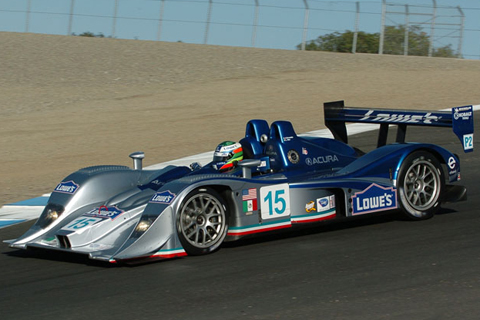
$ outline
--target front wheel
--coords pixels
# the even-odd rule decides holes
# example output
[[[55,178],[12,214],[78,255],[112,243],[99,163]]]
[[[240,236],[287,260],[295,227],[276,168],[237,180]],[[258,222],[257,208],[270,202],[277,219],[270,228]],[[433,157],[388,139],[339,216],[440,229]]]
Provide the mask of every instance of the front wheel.
[[[421,220],[431,218],[440,207],[440,198],[444,182],[442,168],[438,160],[430,153],[423,151],[418,151],[409,155],[403,162],[400,169],[398,179],[398,189],[401,210],[411,219],[416,220]]]
[[[227,234],[228,228],[227,214],[225,202],[217,192],[209,188],[199,188],[187,195],[180,208],[177,223],[177,229],[179,238],[187,254],[192,255],[200,255],[212,252],[219,248]]]

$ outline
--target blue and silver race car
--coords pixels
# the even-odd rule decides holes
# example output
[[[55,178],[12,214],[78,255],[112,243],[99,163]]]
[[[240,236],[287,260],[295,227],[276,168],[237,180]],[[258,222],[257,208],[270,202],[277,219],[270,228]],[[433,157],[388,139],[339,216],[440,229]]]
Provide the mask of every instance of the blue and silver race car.
[[[110,262],[133,262],[145,259],[160,259],[209,253],[219,248],[224,241],[232,241],[247,236],[329,220],[353,217],[388,210],[401,210],[411,219],[419,220],[431,218],[443,202],[466,200],[466,188],[455,184],[460,178],[460,162],[458,156],[437,145],[424,143],[407,143],[405,139],[407,126],[428,126],[451,127],[462,143],[465,152],[473,152],[473,106],[451,108],[451,112],[407,111],[345,107],[343,101],[324,103],[325,123],[333,134],[334,139],[298,136],[289,121],[275,121],[269,125],[265,120],[252,120],[247,123],[245,136],[237,143],[224,143],[214,152],[214,161],[208,165],[169,166],[162,169],[148,170],[142,168],[143,152],[132,153],[135,168],[107,165],[84,168],[69,175],[55,187],[43,212],[34,225],[18,239],[7,241],[12,248],[39,248],[85,254],[94,259]],[[349,145],[346,126],[348,122],[379,124],[378,147],[367,154]],[[396,142],[387,144],[388,129],[393,125],[397,127]]]

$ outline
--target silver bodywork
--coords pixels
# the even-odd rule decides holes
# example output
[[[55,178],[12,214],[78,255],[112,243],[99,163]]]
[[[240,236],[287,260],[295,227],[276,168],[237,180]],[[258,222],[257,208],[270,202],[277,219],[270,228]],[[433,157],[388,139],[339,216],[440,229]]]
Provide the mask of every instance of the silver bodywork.
[[[352,197],[374,185],[392,191],[394,180],[382,178],[372,179],[345,178],[343,175],[323,172],[305,174],[289,180],[284,174],[272,174],[249,179],[242,176],[234,176],[226,174],[210,174],[188,175],[163,184],[158,190],[138,188],[154,178],[177,168],[171,167],[160,170],[133,170],[126,167],[100,166],[81,170],[65,178],[65,182],[74,181],[80,187],[72,194],[54,191],[40,219],[26,234],[10,243],[11,247],[24,249],[28,247],[40,248],[88,254],[90,258],[113,262],[149,258],[163,259],[188,255],[178,236],[178,214],[185,199],[192,191],[203,188],[211,188],[217,190],[225,200],[229,207],[228,230],[225,240],[230,241],[254,234],[292,227],[296,225],[355,215],[353,209]],[[46,227],[42,228],[41,223],[46,217],[50,203],[66,208],[58,218]],[[250,211],[244,209],[243,191],[257,189],[257,206]],[[138,235],[135,229],[143,219],[149,219],[153,221],[146,232]],[[272,198],[270,209],[262,208],[261,198],[267,198],[269,193]],[[154,201],[155,195],[170,194],[174,196],[173,200]],[[396,204],[383,209],[397,209]]]

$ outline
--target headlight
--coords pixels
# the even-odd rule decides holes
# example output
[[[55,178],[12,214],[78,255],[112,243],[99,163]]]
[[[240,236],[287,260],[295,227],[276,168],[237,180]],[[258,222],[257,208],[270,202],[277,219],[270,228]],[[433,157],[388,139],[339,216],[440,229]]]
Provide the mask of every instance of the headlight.
[[[150,227],[151,223],[150,221],[140,221],[138,225],[136,226],[135,231],[138,232],[144,232]]]
[[[44,209],[41,215],[38,220],[37,219],[36,225],[43,229],[50,225],[52,223],[59,218],[64,211],[64,207],[60,205],[49,203]]]
[[[138,238],[144,233],[148,230],[155,220],[156,219],[156,215],[155,217],[147,216],[142,216],[141,220],[140,220],[135,228],[133,233],[132,236],[134,238]]]
[[[50,209],[49,209],[47,213],[46,218],[53,221],[54,220],[56,220],[59,216],[60,215],[56,210]]]

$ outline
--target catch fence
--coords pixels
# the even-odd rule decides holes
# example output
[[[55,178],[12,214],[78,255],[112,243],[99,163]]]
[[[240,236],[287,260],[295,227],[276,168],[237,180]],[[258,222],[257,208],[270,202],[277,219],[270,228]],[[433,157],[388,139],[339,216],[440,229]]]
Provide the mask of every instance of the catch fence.
[[[378,54],[391,53],[409,55],[419,53],[412,46],[412,35],[422,34],[428,41],[427,55],[431,56],[448,47],[457,57],[480,59],[480,8],[466,8],[438,5],[436,0],[422,4],[412,0],[408,3],[389,2],[385,0],[369,1],[270,0],[0,0],[0,31],[44,33],[49,34],[79,35],[87,33],[91,35],[117,38],[237,46],[282,49],[305,49],[308,43],[323,35],[336,33],[340,34],[348,30],[354,33],[350,52],[358,52],[357,45],[359,32],[378,34]]]

